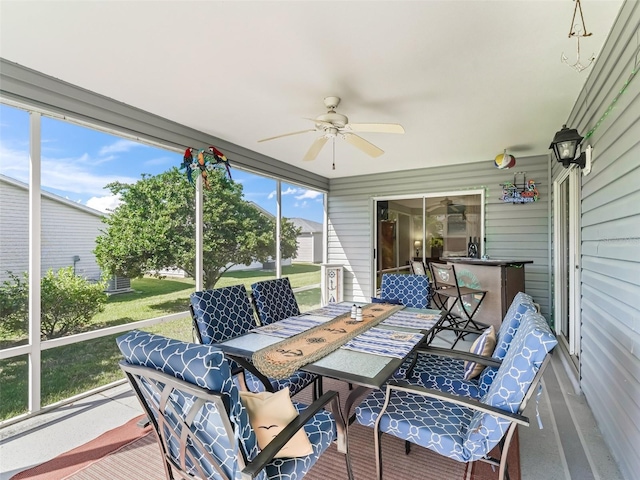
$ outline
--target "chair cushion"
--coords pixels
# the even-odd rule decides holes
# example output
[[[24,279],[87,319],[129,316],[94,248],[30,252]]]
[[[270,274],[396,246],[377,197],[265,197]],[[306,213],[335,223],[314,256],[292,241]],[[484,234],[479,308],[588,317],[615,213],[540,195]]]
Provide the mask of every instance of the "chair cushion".
[[[402,304],[400,300],[396,298],[385,298],[371,297],[371,302],[374,303],[385,303],[389,304],[400,305]]]
[[[273,393],[267,392],[254,393],[250,392],[239,392],[242,402],[248,412],[250,422],[255,432],[259,447],[263,450],[298,414],[291,401],[288,388]],[[313,454],[313,449],[304,431],[299,429],[294,435],[273,458],[288,457],[299,457]]]
[[[492,406],[514,413],[518,412],[524,398],[534,378],[546,356],[556,345],[557,341],[543,316],[534,312],[528,312],[524,316],[506,355],[491,384],[481,401]],[[472,461],[479,458],[485,453],[498,443],[506,431],[510,422],[504,419],[499,419],[491,415],[477,412],[470,422],[466,437],[462,442]]]
[[[503,359],[520,324],[524,314],[529,311],[535,311],[535,307],[530,296],[520,292],[514,298],[507,312],[497,333],[497,337],[496,346],[493,353],[493,357],[499,359]]]
[[[115,339],[127,363],[151,368],[224,396],[229,399],[229,418],[249,460],[253,459],[259,452],[256,436],[249,422],[248,414],[241,404],[238,390],[232,377],[228,363],[220,350],[213,346],[189,343],[135,330]],[[229,474],[233,476],[238,467],[235,457],[236,446],[229,443],[225,431],[220,412],[217,412],[213,404],[209,403],[204,406],[202,411],[193,420],[193,428],[209,453],[225,464]],[[178,394],[170,397],[169,401],[178,415],[184,415],[193,403],[193,396],[185,394]],[[165,411],[167,421],[177,424],[178,420],[172,410]],[[177,455],[177,439],[171,437],[169,441],[174,459]],[[149,389],[143,392],[148,401],[158,402]],[[206,471],[214,472],[214,468],[202,457],[201,462]],[[200,458],[201,452],[193,451],[194,457]]]
[[[215,289],[191,293],[190,300],[194,314],[195,325],[201,336],[203,345],[221,342],[244,334],[256,326],[252,307],[244,285],[237,285]]]
[[[316,375],[307,372],[299,371],[295,371],[290,377],[283,379],[269,379],[274,391],[278,391],[282,389],[289,389],[290,395],[294,395],[310,384],[315,380]],[[259,392],[266,391],[264,386],[260,379],[255,376],[249,371],[245,369],[245,382],[248,389],[252,392]]]
[[[474,341],[469,351],[471,353],[488,357],[493,353],[496,343],[495,330],[493,326],[490,326]],[[477,377],[485,367],[485,365],[475,362],[469,361],[464,361],[464,374],[463,379],[468,380]]]
[[[430,290],[428,277],[423,275],[391,274],[383,274],[382,279],[380,293],[380,298],[385,299],[398,299],[402,305],[412,308],[428,308],[429,304],[429,294]]]
[[[473,413],[470,409],[450,403],[410,393],[393,391],[389,406],[380,420],[380,431],[412,442],[455,460],[464,461],[465,456],[462,443],[468,425]],[[359,423],[366,426],[373,427],[385,401],[385,391],[375,390],[356,408],[356,418]]]
[[[299,315],[300,311],[288,277],[283,278],[264,281],[255,283],[251,285],[252,292],[260,320],[263,325],[269,324],[293,316]]]
[[[331,414],[326,410],[320,410],[312,419],[304,425],[304,430],[313,448],[313,454],[302,457],[277,458],[268,464],[265,469],[267,476],[271,480],[284,480],[301,479],[311,468],[316,462],[320,456],[332,443],[336,437],[336,432],[335,423]],[[306,407],[306,405],[293,402],[294,406],[299,413]]]

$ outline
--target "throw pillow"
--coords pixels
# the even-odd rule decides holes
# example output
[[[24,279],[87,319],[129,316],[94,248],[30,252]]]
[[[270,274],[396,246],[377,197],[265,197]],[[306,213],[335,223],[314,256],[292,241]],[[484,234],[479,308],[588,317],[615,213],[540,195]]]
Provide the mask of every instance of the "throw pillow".
[[[496,336],[494,327],[491,326],[483,332],[473,343],[469,351],[471,353],[488,357],[491,356],[496,345]],[[464,361],[464,379],[469,380],[479,375],[485,367],[485,365],[470,361]]]
[[[275,393],[267,392],[254,393],[250,392],[240,392],[242,402],[248,412],[250,423],[257,437],[258,446],[263,449],[271,442],[273,438],[285,428],[289,422],[298,416],[298,412],[293,405],[289,396],[289,389],[283,389]],[[304,429],[299,429],[275,456],[275,458],[308,456],[314,452]]]

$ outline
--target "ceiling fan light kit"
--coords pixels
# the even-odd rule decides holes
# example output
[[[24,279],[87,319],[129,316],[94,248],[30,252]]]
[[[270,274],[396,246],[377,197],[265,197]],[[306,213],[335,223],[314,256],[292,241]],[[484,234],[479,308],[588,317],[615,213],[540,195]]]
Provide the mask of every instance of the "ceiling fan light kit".
[[[364,133],[389,133],[404,134],[404,128],[398,124],[370,123],[349,123],[348,117],[335,111],[341,100],[338,96],[329,96],[324,98],[324,104],[329,111],[314,118],[306,118],[315,123],[315,129],[304,130],[280,135],[259,140],[259,142],[268,141],[288,136],[317,131],[323,134],[316,139],[303,157],[303,161],[312,161],[316,158],[328,140],[338,137],[370,156],[375,158],[383,154],[383,150],[353,132]],[[335,148],[334,150],[334,169],[335,167]]]

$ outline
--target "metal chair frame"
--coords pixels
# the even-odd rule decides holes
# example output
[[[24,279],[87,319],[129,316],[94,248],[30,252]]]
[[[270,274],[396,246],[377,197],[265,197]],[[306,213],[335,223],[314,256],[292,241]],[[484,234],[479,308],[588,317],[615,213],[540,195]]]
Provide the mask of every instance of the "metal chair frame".
[[[477,400],[447,393],[414,385],[407,382],[391,380],[387,385],[385,402],[376,420],[374,427],[374,441],[376,460],[377,479],[382,480],[382,474],[381,439],[382,433],[379,428],[380,421],[390,402],[393,391],[398,391],[421,395],[428,398],[433,398],[469,408],[512,421],[498,445],[500,449],[500,458],[490,457],[487,451],[484,458],[479,460],[499,467],[499,480],[509,479],[507,459],[508,451],[517,425],[529,426],[529,419],[522,414],[529,400],[534,394],[551,357],[551,351],[546,356],[539,369],[530,384],[517,412],[513,413],[485,404]]]
[[[198,413],[206,403],[212,403],[220,414],[229,444],[237,445],[233,426],[229,416],[229,398],[225,395],[207,390],[167,374],[148,367],[133,365],[123,360],[120,365],[153,426],[161,451],[166,476],[168,480],[174,480],[174,469],[180,474],[180,478],[194,478],[193,473],[188,472],[186,463],[187,459],[193,464],[200,478],[205,479],[207,475],[189,448],[195,446],[223,479],[228,479],[221,467],[220,462],[208,452],[201,441],[190,428]],[[242,480],[254,479],[274,457],[277,452],[319,411],[327,405],[330,406],[336,426],[338,452],[345,454],[349,478],[352,478],[351,467],[347,447],[347,434],[340,408],[338,393],[334,391],[329,391],[305,409],[280,432],[252,461],[248,462],[244,451],[239,445],[236,450],[240,452],[237,462],[240,468]],[[177,390],[194,398],[192,405],[184,415],[178,412],[168,401]],[[176,462],[170,452],[168,431],[174,439],[179,439],[178,456],[180,463]],[[176,419],[176,426],[167,420],[164,413],[168,408]]]
[[[469,333],[473,333],[487,327],[487,326],[473,319],[488,291],[459,285],[459,283],[454,265],[429,262],[429,267],[434,288],[432,300],[438,308],[446,311],[446,317],[449,323],[449,327],[456,331],[456,339],[453,343],[452,348],[456,345],[458,341]],[[473,295],[477,300],[476,306],[468,308],[464,301],[463,297]],[[459,315],[452,311],[457,306],[464,315]],[[470,324],[475,331],[469,329]],[[441,329],[450,329],[446,327]]]

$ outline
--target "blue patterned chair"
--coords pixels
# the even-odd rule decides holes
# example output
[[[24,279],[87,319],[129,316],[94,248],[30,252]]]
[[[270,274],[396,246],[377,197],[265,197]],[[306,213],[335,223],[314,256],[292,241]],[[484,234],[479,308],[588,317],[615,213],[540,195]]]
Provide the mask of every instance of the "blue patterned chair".
[[[195,333],[199,342],[206,345],[218,343],[244,334],[256,327],[253,310],[244,285],[237,285],[193,293],[190,298],[190,308],[192,315]],[[310,373],[299,371],[295,372],[291,377],[281,380],[271,379],[264,376],[247,360],[235,358],[229,361],[234,375],[244,371],[244,380],[248,390],[258,392],[267,390],[273,392],[287,387],[293,395],[314,382],[314,398],[318,398],[320,386],[316,381],[319,377]]]
[[[263,281],[255,283],[251,285],[253,301],[261,324],[264,325],[270,324],[292,316],[300,315],[300,311],[288,277],[282,277],[284,278]]]
[[[163,457],[166,476],[171,480],[176,472],[183,478],[216,479],[271,479],[288,480],[302,478],[333,441],[337,439],[338,451],[346,453],[346,433],[340,414],[333,415],[323,408],[329,403],[333,412],[340,412],[337,392],[328,392],[309,407],[293,402],[300,415],[282,430],[264,450],[260,450],[246,410],[240,401],[239,394],[228,363],[222,352],[213,346],[188,343],[135,330],[118,338],[117,343],[124,357],[120,364],[154,428]],[[301,427],[306,432],[314,453],[303,457],[287,458],[272,458]],[[348,457],[347,467],[350,474]]]
[[[520,291],[514,298],[505,316],[497,333],[497,343],[492,355],[488,358],[457,350],[446,349],[429,346],[421,347],[418,351],[413,363],[409,360],[405,361],[393,376],[397,379],[405,379],[411,383],[415,383],[422,386],[474,398],[480,398],[487,390],[494,377],[497,370],[508,349],[524,315],[528,312],[535,312],[536,308],[532,297]],[[471,361],[487,365],[478,378],[464,380],[464,361]]]
[[[430,290],[428,277],[425,275],[403,274],[382,274],[380,293],[380,299],[383,300],[401,304],[407,307],[424,309],[429,308]]]
[[[390,381],[385,391],[378,390],[369,395],[356,409],[356,418],[359,423],[373,427],[378,478],[382,478],[380,439],[381,433],[387,433],[429,449],[460,462],[486,461],[494,465],[499,465],[499,479],[504,480],[507,454],[512,436],[517,425],[529,426],[529,420],[521,414],[533,394],[557,342],[544,317],[534,312],[528,312],[524,317],[488,390],[478,399],[460,396],[399,381]],[[489,453],[497,445],[500,449],[499,459],[489,457]]]

